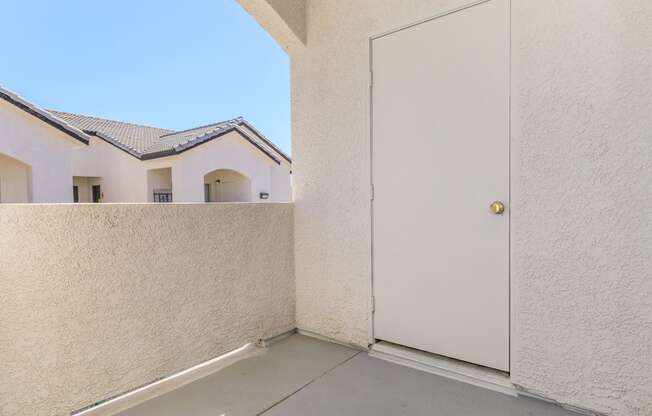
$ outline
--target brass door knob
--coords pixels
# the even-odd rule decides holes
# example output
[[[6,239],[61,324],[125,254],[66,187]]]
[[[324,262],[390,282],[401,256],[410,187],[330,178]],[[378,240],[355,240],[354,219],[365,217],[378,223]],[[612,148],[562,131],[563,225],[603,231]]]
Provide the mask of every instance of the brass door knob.
[[[489,208],[491,213],[497,215],[503,214],[505,210],[505,208],[504,204],[500,201],[495,201],[490,204]]]

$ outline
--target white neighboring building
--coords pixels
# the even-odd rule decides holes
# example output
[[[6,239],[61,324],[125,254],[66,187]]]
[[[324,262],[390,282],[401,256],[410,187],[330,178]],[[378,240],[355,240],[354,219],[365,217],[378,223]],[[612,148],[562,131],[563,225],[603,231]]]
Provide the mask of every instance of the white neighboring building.
[[[55,111],[50,112],[57,117],[91,135],[90,146],[73,151],[72,166],[78,202],[91,202],[100,199],[104,202],[239,202],[266,200],[273,201],[287,201],[291,200],[290,176],[291,160],[243,119],[239,118],[178,132],[151,127]]]
[[[73,201],[72,189],[73,183],[72,157],[75,149],[87,148],[91,137],[19,97],[10,91],[0,88],[0,203],[19,203],[36,202],[40,203]]]
[[[182,131],[175,131],[68,113],[40,109],[3,88],[0,112],[0,178],[5,177],[3,188],[13,196],[3,198],[0,193],[0,202],[230,202],[271,201],[282,202],[291,200],[291,160],[242,117]],[[53,184],[41,184],[40,178],[41,166],[47,166],[45,177]],[[22,176],[15,172],[10,178],[2,171],[9,169],[18,173],[22,168]],[[45,197],[41,189],[50,189]],[[22,151],[16,151],[17,143]]]

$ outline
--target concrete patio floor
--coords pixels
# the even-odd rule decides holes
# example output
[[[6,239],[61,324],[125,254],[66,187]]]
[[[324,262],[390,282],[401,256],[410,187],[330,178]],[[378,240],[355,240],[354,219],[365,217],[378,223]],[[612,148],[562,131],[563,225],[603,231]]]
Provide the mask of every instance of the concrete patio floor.
[[[366,353],[335,344],[300,335],[293,335],[269,347],[266,353],[242,360],[218,372],[118,414],[122,416],[205,416],[276,415],[408,415],[455,416],[572,416],[577,414],[550,403],[524,397],[516,398],[370,357]]]

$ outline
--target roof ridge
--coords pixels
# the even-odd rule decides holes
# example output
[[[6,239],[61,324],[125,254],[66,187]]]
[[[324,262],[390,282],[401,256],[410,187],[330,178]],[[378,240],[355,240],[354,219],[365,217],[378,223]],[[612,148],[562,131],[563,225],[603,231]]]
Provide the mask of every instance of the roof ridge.
[[[56,115],[57,113],[69,115],[74,116],[89,118],[97,120],[119,123],[132,126],[148,128],[160,130],[165,130],[172,133],[165,133],[168,134],[174,133],[174,130],[158,127],[147,125],[129,122],[122,121],[113,119],[109,119],[101,117],[93,116],[82,114],[50,109],[44,109],[47,111]]]
[[[217,122],[211,123],[204,125],[186,129],[177,131],[173,131],[160,136],[159,138],[164,138],[164,137],[187,132],[194,130],[205,128],[215,125],[231,123],[235,123],[240,121],[243,120],[243,116],[238,116],[238,117]]]

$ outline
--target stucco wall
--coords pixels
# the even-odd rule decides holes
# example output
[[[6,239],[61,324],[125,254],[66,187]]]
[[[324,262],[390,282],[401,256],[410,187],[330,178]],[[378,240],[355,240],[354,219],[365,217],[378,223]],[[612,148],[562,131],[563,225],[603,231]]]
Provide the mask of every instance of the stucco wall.
[[[292,204],[133,204],[71,205],[0,205],[0,398],[0,412],[3,416],[24,415],[60,415],[212,358],[249,342],[281,333],[294,327],[294,302]]]
[[[209,202],[246,202],[258,199],[258,195],[254,196],[251,191],[251,181],[243,175],[231,170],[218,170],[207,174],[204,178],[204,186],[210,185],[209,196]]]
[[[512,381],[558,401],[615,415],[647,415],[652,413],[652,320],[652,259],[651,138],[652,54],[651,3],[644,0],[554,1],[512,1],[512,250]],[[418,0],[398,3],[391,0],[307,1],[307,48],[291,51],[293,134],[293,188],[295,203],[295,244],[298,327],[364,346],[369,340],[370,259],[369,36],[447,11],[470,1],[442,0]],[[269,31],[282,43],[276,28]],[[257,8],[245,6],[255,15]]]
[[[148,202],[151,198],[148,188],[148,182],[147,168],[143,162],[99,138],[92,137],[89,146],[73,150],[72,167],[75,176],[96,177],[101,178],[101,190],[104,196],[102,202]]]
[[[92,198],[91,190],[91,186],[89,183],[89,178],[85,177],[73,176],[73,187],[76,186],[78,190],[78,202],[82,203],[86,203],[91,202]]]
[[[56,202],[72,202],[72,186],[71,153],[75,147],[81,147],[85,145],[6,101],[0,99],[0,153],[20,161],[30,166],[31,178],[31,202],[45,203]]]
[[[369,36],[430,16],[466,2],[422,0],[398,3],[392,0],[364,0],[354,1],[333,0],[307,2],[308,37],[306,50],[291,56],[291,76],[293,127],[293,194],[295,202],[295,213],[297,296],[297,326],[346,342],[366,346],[371,340],[370,322],[371,268],[369,96]]]
[[[217,139],[191,149],[174,158],[172,164],[172,178],[175,200],[191,202],[204,202],[204,176],[217,169],[227,169],[234,170],[248,177],[250,181],[251,201],[259,201],[258,196],[260,192],[267,192],[271,194],[271,169],[284,169],[287,173],[287,182],[289,186],[289,168],[282,168],[235,132],[231,132]]]
[[[306,0],[269,0],[268,2],[276,12],[292,30],[297,37],[303,42],[306,43],[306,21],[305,16]]]
[[[147,198],[148,202],[154,202],[154,191],[160,191],[164,190],[173,191],[172,186],[172,181],[171,168],[161,168],[159,169],[151,169],[147,171],[147,187],[148,185],[147,194],[148,192]]]
[[[256,18],[257,22],[271,34],[280,46],[287,51],[294,52],[303,48],[306,42],[306,0],[236,0],[246,11]]]
[[[73,186],[78,186],[78,202],[83,203],[88,203],[93,202],[92,200],[93,198],[92,189],[94,185],[100,185],[100,195],[104,192],[102,181],[102,179],[97,177],[87,177],[73,176]]]
[[[270,201],[279,202],[283,202],[292,201],[292,183],[290,170],[292,166],[287,163],[283,162],[281,166],[270,166],[270,187],[271,185]]]
[[[652,24],[652,3],[648,1],[558,1],[550,2],[512,2],[512,281],[513,285],[512,344],[512,382],[560,401],[618,416],[652,414]]]
[[[31,170],[29,166],[17,160],[4,155],[0,153],[0,203],[26,203],[30,201],[31,179]]]

